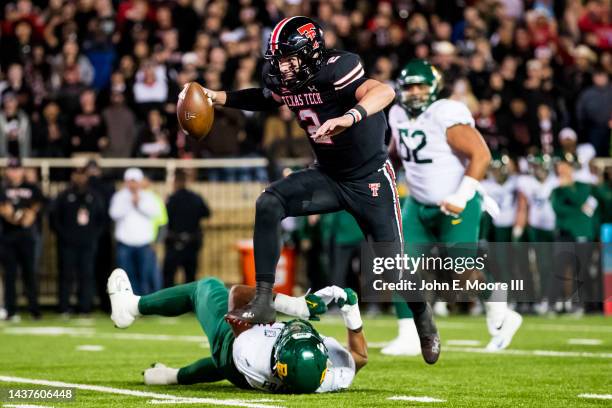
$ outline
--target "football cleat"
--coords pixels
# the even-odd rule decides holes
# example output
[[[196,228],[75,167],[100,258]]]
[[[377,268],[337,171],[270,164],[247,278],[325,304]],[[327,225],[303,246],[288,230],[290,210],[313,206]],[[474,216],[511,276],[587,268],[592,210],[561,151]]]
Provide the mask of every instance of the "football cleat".
[[[518,313],[508,309],[501,325],[486,347],[486,350],[493,352],[503,350],[509,346],[513,337],[520,327],[522,323],[522,316]]]
[[[415,314],[414,316],[414,320],[419,336],[421,348],[421,353],[426,363],[433,364],[438,360],[441,350],[440,337],[436,326],[433,320],[433,315],[431,307],[427,304],[424,312],[419,315]]]
[[[405,356],[415,356],[421,354],[420,341],[416,327],[413,319],[409,318],[399,320],[400,330],[399,335],[380,351],[383,355]]]
[[[448,317],[449,315],[448,305],[447,302],[443,301],[435,301],[433,309],[435,316],[442,317]]]
[[[272,284],[265,282],[257,282],[257,289],[254,298],[246,305],[240,308],[234,310],[227,313],[225,318],[228,322],[236,324],[270,324],[275,322],[276,318],[276,313],[273,302],[272,293]]]
[[[109,294],[111,306],[111,319],[114,323],[116,327],[121,329],[129,327],[134,321],[136,317],[131,311],[135,302],[137,305],[138,297],[134,295],[132,289],[128,276],[124,270],[117,268],[110,275],[107,282],[107,293]]]
[[[143,373],[144,379],[144,383],[147,385],[169,385],[178,383],[177,375],[179,370],[174,368],[168,367],[161,363],[154,363],[151,367],[146,369]]]
[[[487,327],[490,335],[495,336],[497,335],[502,325],[507,314],[510,310],[508,307],[507,302],[503,301],[496,301],[494,302],[485,302],[486,317]]]

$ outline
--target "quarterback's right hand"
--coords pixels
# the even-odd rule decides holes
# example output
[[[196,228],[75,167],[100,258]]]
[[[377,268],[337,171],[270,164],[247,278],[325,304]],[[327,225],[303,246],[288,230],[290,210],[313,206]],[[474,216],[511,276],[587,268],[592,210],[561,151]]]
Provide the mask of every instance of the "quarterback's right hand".
[[[204,87],[202,87],[207,95],[211,100],[214,104],[217,100],[217,92]],[[185,96],[186,90],[189,84],[190,83],[185,83],[187,84],[184,84],[183,88],[179,94],[178,98],[182,100]]]

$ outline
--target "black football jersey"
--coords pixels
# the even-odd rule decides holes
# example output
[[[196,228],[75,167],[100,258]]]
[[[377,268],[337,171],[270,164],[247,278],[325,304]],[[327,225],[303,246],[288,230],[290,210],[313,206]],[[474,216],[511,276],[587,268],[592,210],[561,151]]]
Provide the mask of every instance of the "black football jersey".
[[[362,63],[358,55],[346,51],[329,50],[320,69],[308,83],[295,92],[291,92],[281,84],[272,76],[268,75],[269,63],[264,67],[263,76],[264,87],[281,97],[283,101],[295,114],[301,127],[306,131],[307,135],[313,135],[320,126],[326,121],[343,115],[358,103],[355,97],[355,90],[367,80]],[[316,157],[316,165],[331,176],[344,179],[354,179],[362,177],[382,167],[387,157],[387,150],[384,145],[385,131],[387,127],[384,112],[379,112],[359,122],[333,137],[315,141],[311,137],[309,140]]]

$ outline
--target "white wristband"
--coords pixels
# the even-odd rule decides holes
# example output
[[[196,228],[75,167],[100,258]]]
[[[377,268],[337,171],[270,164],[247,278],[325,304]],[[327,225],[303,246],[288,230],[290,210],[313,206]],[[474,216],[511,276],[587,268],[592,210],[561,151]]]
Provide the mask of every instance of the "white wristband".
[[[283,313],[291,316],[303,318],[308,318],[310,315],[307,304],[306,303],[304,297],[293,297],[278,293],[275,297],[274,302],[274,307],[277,312]]]
[[[479,181],[472,177],[468,176],[464,176],[458,188],[454,194],[455,195],[465,200],[466,202],[473,198],[478,189],[480,184]]]
[[[352,305],[346,304],[340,309],[343,317],[344,323],[347,328],[351,330],[356,330],[363,326],[363,325],[358,304]]]

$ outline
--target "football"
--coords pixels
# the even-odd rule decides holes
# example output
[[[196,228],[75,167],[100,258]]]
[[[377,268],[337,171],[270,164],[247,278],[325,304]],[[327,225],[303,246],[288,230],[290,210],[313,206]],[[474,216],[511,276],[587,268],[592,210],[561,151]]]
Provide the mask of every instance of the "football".
[[[202,86],[195,82],[190,82],[179,95],[177,106],[177,113],[178,121],[183,131],[190,136],[198,140],[203,139],[209,132],[212,126],[214,118],[214,110],[212,101],[208,96]]]

